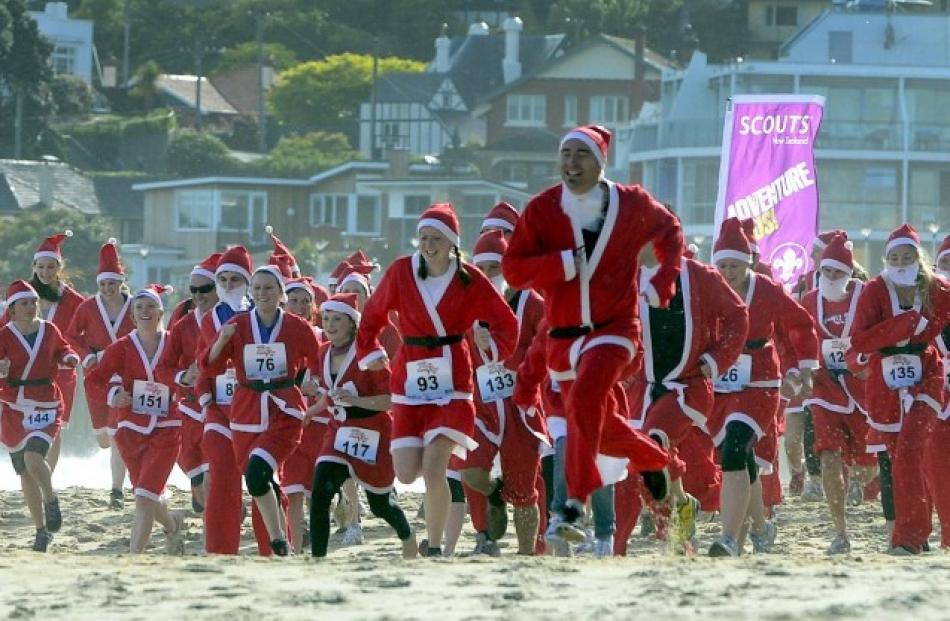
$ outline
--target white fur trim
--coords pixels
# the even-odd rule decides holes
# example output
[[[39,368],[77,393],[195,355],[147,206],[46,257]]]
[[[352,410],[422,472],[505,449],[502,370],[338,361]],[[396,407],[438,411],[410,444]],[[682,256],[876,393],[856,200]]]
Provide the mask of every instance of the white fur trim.
[[[155,494],[155,493],[140,487],[135,487],[133,493],[134,496],[143,497],[151,500],[160,504],[164,504],[164,498],[159,494]]]
[[[628,458],[622,458],[601,454],[597,454],[595,462],[601,478],[603,485],[613,484],[626,479],[628,473],[627,468],[630,461]]]
[[[71,360],[74,360],[77,365],[81,362],[80,361],[79,356],[74,353],[69,354],[63,358],[62,362],[67,362]]]
[[[105,280],[116,280],[121,282],[125,280],[125,275],[120,273],[112,272],[102,272],[98,274],[97,273],[96,282],[100,283]]]
[[[887,448],[885,444],[875,444],[871,445],[866,445],[865,453],[874,454],[884,452],[886,452]]]
[[[472,257],[472,263],[476,264],[481,263],[494,261],[498,262],[502,262],[502,255],[498,253],[490,252],[486,252],[477,254]]]
[[[114,401],[118,394],[118,392],[123,388],[120,386],[114,386],[110,388],[107,394],[107,404],[111,407],[118,407],[114,405]]]
[[[89,353],[82,361],[82,365],[85,369],[90,367],[92,362],[98,359],[97,353]]]
[[[204,429],[204,433],[214,432],[218,433],[230,440],[233,439],[233,434],[231,430],[227,427],[218,423],[206,423]]]
[[[914,335],[916,336],[921,334],[926,328],[928,321],[925,317],[921,317],[915,329]]]
[[[204,463],[191,470],[184,473],[190,479],[195,477],[206,472],[210,471],[210,464]]]
[[[266,273],[272,275],[277,281],[282,292],[286,294],[286,287],[283,276],[277,266],[271,265],[266,265],[259,267],[254,271],[254,275],[261,273]]]
[[[660,300],[658,294],[656,290],[652,284],[648,282],[643,288],[641,292],[646,298],[649,305],[654,308],[660,308]]]
[[[435,218],[424,218],[419,220],[416,231],[419,232],[424,227],[429,227],[434,228],[444,235],[454,246],[458,247],[460,243],[459,234],[454,231],[445,223]]]
[[[606,166],[605,159],[606,155],[601,151],[601,147],[587,134],[578,130],[572,130],[563,137],[559,145],[559,150],[563,148],[565,143],[570,140],[579,140],[588,146],[603,170]]]
[[[919,393],[916,397],[915,401],[921,402],[931,407],[939,417],[943,413],[941,404],[935,400],[929,395],[923,393]]]
[[[252,450],[249,456],[251,457],[256,456],[262,459],[271,467],[275,474],[278,472],[278,464],[275,458],[266,450],[260,447],[257,447]]]
[[[700,357],[700,359],[706,362],[711,372],[711,380],[714,378],[718,378],[720,375],[718,366],[714,358],[708,353],[703,353]]]
[[[427,430],[424,434],[422,440],[423,446],[427,446],[439,436],[444,436],[456,443],[456,445],[451,452],[463,460],[466,456],[468,451],[476,449],[479,445],[475,440],[462,432],[450,427],[443,426]]]
[[[878,423],[869,417],[867,421],[870,427],[878,431],[884,432],[895,433],[900,432],[902,425],[902,421],[894,423],[886,424]]]
[[[747,263],[752,264],[752,259],[751,255],[736,250],[724,249],[715,252],[712,257],[712,263],[715,264],[722,260],[728,259],[732,259]]]
[[[218,266],[215,271],[215,276],[227,271],[237,273],[244,277],[247,281],[249,283],[251,279],[251,275],[249,271],[243,267],[239,265],[231,263],[223,263]]]
[[[34,261],[40,258],[53,258],[57,260],[62,264],[62,255],[54,251],[45,251],[39,251],[34,254]]]
[[[380,359],[388,362],[388,357],[386,353],[383,349],[378,349],[368,354],[358,361],[358,365],[361,370],[367,370],[370,363]]]
[[[6,304],[8,307],[18,300],[25,299],[38,299],[38,294],[34,291],[29,290],[17,292],[6,299]]]
[[[394,438],[390,444],[390,452],[393,453],[398,449],[413,448],[417,448],[421,449],[423,446],[423,440],[415,436],[404,436],[406,437]]]
[[[807,369],[816,370],[820,368],[821,366],[818,360],[809,359],[799,360],[798,369],[801,370]]]
[[[358,324],[361,318],[361,313],[351,306],[337,300],[327,300],[320,306],[321,312],[335,312],[347,315]]]
[[[209,270],[206,269],[200,266],[195,266],[191,272],[190,276],[201,276],[213,281],[215,280],[215,274]]]
[[[164,310],[164,304],[161,296],[156,293],[150,289],[142,289],[137,292],[132,298],[135,299],[142,297],[146,297],[154,301],[158,304],[159,308]]]
[[[909,245],[919,250],[920,248],[920,244],[912,238],[906,237],[900,237],[889,241],[886,245],[885,250],[885,255],[891,251],[894,248],[901,245]]]
[[[561,252],[562,264],[565,276],[564,281],[572,281],[577,275],[577,271],[574,259],[574,253],[570,250],[565,250]]]
[[[359,284],[368,296],[370,293],[368,279],[364,276],[360,274],[350,274],[337,284],[338,289],[349,282],[353,282]]]
[[[761,440],[764,436],[764,432],[756,421],[750,416],[743,412],[733,412],[726,416],[721,428],[717,434],[713,437],[713,445],[718,446],[724,441],[726,434],[726,429],[729,423],[734,421],[743,423],[749,426],[755,433],[757,440]]]
[[[514,231],[514,226],[508,221],[498,218],[487,218],[482,221],[481,230],[488,228],[500,228],[509,231]]]
[[[844,272],[848,274],[853,274],[853,267],[849,266],[843,262],[833,259],[826,259],[822,258],[820,263],[820,267],[828,267],[836,269]]]
[[[759,475],[772,475],[774,472],[773,464],[767,460],[756,455],[755,454],[754,458],[759,470]]]

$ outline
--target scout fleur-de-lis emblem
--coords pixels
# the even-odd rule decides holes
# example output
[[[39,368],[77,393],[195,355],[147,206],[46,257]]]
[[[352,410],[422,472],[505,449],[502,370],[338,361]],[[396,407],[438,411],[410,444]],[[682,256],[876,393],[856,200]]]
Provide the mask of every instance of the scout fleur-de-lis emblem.
[[[796,252],[792,247],[787,247],[778,258],[773,261],[772,267],[780,271],[779,276],[783,282],[788,282],[793,279],[797,271],[801,269],[804,265],[804,261]]]

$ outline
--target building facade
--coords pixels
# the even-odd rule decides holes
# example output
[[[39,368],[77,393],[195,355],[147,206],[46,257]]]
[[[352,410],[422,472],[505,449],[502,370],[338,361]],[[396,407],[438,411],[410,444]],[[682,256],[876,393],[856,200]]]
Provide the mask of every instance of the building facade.
[[[50,59],[55,74],[75,75],[91,86],[93,82],[94,61],[93,22],[89,20],[74,19],[68,16],[68,6],[66,2],[48,2],[42,12],[29,12],[38,25],[39,33],[54,46]]]

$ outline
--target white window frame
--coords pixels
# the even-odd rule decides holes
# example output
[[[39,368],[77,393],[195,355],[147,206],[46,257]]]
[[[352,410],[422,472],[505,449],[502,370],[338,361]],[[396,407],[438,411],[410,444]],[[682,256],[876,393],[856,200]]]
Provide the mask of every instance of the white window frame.
[[[263,191],[248,191],[233,189],[220,190],[215,190],[215,215],[216,227],[218,231],[230,233],[249,233],[256,232],[256,228],[254,220],[254,207],[255,199],[262,199],[264,216],[263,221],[267,221],[268,202],[267,197],[267,193]],[[246,218],[247,228],[225,228],[223,221],[223,208],[224,204],[223,197],[224,193],[229,193],[246,195],[247,203],[245,216]]]
[[[215,194],[214,190],[208,189],[189,189],[187,190],[176,190],[174,194],[174,216],[175,220],[174,224],[176,232],[208,232],[214,230],[214,226],[216,221],[215,214]],[[208,224],[206,227],[182,227],[180,217],[182,209],[182,203],[184,199],[195,196],[200,194],[204,194],[208,200],[206,206],[207,210],[205,214]],[[195,206],[189,205],[189,209]]]
[[[262,219],[265,223],[268,218],[268,195],[267,191],[230,189],[225,190],[217,189],[183,189],[175,191],[174,198],[175,205],[174,212],[174,231],[190,233],[199,232],[204,233],[214,231],[230,233],[246,233],[250,235],[253,241],[259,241],[263,239],[257,232],[258,227],[254,217],[255,202],[259,198],[262,211]],[[206,214],[209,223],[208,227],[184,227],[180,226],[181,201],[184,196],[204,194],[211,198],[207,206],[208,210]],[[222,224],[222,195],[227,192],[247,195],[246,229],[224,228]]]
[[[575,95],[564,95],[564,122],[563,126],[566,128],[572,128],[578,125],[578,97]]]
[[[606,125],[616,125],[628,122],[630,113],[629,104],[629,98],[625,95],[598,95],[591,96],[589,102],[590,106],[589,115],[591,123]],[[608,118],[607,110],[609,110],[614,118]]]
[[[62,44],[56,44],[50,55],[50,63],[55,74],[60,75],[74,75],[76,72],[76,63],[78,50],[77,46]],[[66,68],[61,70],[59,66],[61,62]]]
[[[538,94],[508,94],[506,98],[506,126],[537,127],[544,126],[546,122],[546,96]],[[522,113],[527,110],[527,119]]]
[[[349,221],[351,224],[347,233],[354,235],[363,235],[376,236],[381,235],[383,218],[382,196],[378,194],[362,193],[350,197],[350,210]],[[375,221],[372,230],[359,230],[359,203],[361,199],[371,199],[375,201]]]
[[[323,226],[330,226],[344,231],[350,226],[350,211],[351,195],[347,193],[312,193],[310,197],[309,223],[311,228],[317,228]],[[335,211],[332,218],[326,218],[327,209],[332,207],[334,210],[340,205],[336,202],[341,198],[345,199],[345,212],[347,216],[347,220],[346,227],[341,228],[337,225]],[[328,205],[327,200],[333,200],[333,205]],[[319,217],[314,217],[318,208],[319,210]]]

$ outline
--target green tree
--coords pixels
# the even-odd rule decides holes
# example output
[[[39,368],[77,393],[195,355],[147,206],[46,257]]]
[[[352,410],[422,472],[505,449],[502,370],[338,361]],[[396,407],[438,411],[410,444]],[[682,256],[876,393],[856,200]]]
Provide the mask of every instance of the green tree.
[[[236,68],[257,63],[258,57],[258,48],[256,42],[245,42],[225,51],[216,64],[214,73],[221,73]],[[263,47],[265,61],[277,70],[282,71],[298,63],[296,54],[291,50],[280,43],[266,43]]]
[[[219,139],[209,134],[185,130],[178,133],[173,137],[168,146],[165,153],[166,170],[171,174],[186,177],[235,173],[240,167],[240,163],[232,157],[226,145]]]
[[[289,136],[282,138],[268,156],[252,164],[252,170],[258,171],[262,174],[290,177],[308,177],[323,169],[329,168],[358,157],[358,153],[352,149],[345,135],[338,133],[329,133],[317,131],[305,135]]]
[[[53,107],[57,116],[61,117],[68,116],[73,117],[87,115],[91,110],[94,99],[92,90],[86,82],[74,75],[63,74],[55,76],[50,85]]]
[[[90,293],[96,290],[95,276],[97,272],[99,248],[107,239],[115,235],[113,224],[108,218],[87,216],[75,210],[49,209],[35,209],[23,213],[13,218],[0,221],[0,246],[6,250],[0,257],[0,283],[7,284],[18,278],[27,279],[31,276],[31,258],[38,244],[49,235],[69,229],[75,235],[63,243],[62,249],[69,281],[80,291]]]
[[[156,82],[161,74],[161,69],[155,61],[147,61],[137,69],[134,78],[135,84],[132,88],[130,93],[132,96],[142,100],[145,110],[150,111],[153,107],[155,98],[158,92]]]
[[[302,63],[282,73],[269,94],[269,101],[275,116],[280,120],[302,130],[337,126],[341,122],[349,121],[357,117],[360,104],[368,99],[371,92],[372,70],[372,56],[347,53],[328,57],[323,60]],[[388,57],[379,60],[379,75],[391,72],[419,72],[424,70],[425,64],[404,58]]]

